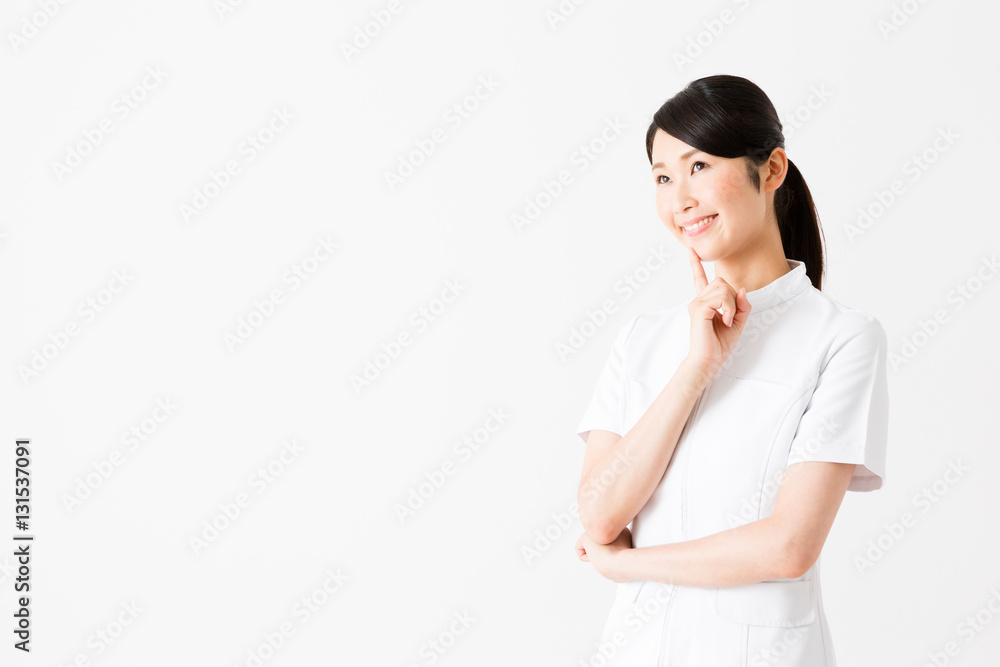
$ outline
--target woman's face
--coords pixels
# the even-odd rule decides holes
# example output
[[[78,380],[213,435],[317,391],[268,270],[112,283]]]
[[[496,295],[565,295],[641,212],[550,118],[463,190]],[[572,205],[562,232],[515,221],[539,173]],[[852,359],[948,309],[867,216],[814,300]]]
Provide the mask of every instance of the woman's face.
[[[693,246],[703,261],[715,261],[732,254],[752,251],[754,244],[765,241],[768,231],[766,170],[761,173],[762,188],[759,193],[753,188],[743,158],[720,158],[697,150],[661,130],[656,130],[652,149],[652,174],[655,186],[657,212],[661,220],[685,248]],[[684,229],[704,218],[713,217],[702,229]],[[778,234],[776,223],[772,223],[772,233]]]

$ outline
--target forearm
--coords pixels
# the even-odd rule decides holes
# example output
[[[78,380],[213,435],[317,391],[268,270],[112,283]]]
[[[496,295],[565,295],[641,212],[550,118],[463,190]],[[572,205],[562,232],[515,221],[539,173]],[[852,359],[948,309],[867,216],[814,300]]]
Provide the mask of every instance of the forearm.
[[[778,525],[769,517],[735,528],[726,530],[693,540],[663,545],[624,549],[615,554],[613,578],[617,581],[646,580],[684,586],[716,588],[745,585],[773,579],[794,578],[798,576],[801,568],[792,543]]]
[[[579,488],[578,499],[581,522],[594,540],[605,545],[613,541],[647,502],[661,480],[671,459],[681,432],[697,400],[709,380],[699,366],[685,360],[679,366],[670,380],[650,406],[633,427],[590,468]]]

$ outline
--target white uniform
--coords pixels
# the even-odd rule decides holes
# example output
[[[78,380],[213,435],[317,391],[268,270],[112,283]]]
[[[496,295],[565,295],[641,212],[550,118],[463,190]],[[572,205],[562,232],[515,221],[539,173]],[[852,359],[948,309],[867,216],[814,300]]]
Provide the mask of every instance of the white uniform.
[[[692,540],[770,516],[774,508],[781,474],[786,466],[802,460],[857,463],[848,491],[879,490],[885,479],[888,397],[886,374],[887,339],[879,320],[863,312],[842,306],[812,286],[803,262],[787,259],[791,271],[762,288],[746,293],[752,309],[735,349],[694,406],[663,478],[632,524],[634,546],[641,547]],[[641,580],[620,583],[601,643],[615,653],[606,665],[645,667],[692,665],[706,667],[835,667],[836,659],[822,601],[818,562],[799,579],[779,579],[736,587],[712,588],[676,586]],[[577,429],[585,443],[591,428],[623,434],[634,426],[672,376],[689,349],[690,321],[686,303],[664,310],[635,316],[620,329],[589,405]]]

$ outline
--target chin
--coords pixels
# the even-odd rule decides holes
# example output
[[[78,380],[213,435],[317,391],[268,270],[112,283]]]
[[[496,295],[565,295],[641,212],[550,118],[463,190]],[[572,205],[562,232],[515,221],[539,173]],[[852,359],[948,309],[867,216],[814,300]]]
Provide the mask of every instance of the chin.
[[[714,262],[727,254],[717,238],[702,238],[700,235],[695,237],[688,237],[681,228],[677,228],[676,237],[678,241],[685,249],[685,254],[688,247],[694,247],[702,261],[707,262]]]
[[[702,261],[707,262],[716,262],[719,258],[721,256],[713,252],[704,252],[699,251],[698,254]]]
[[[716,248],[714,244],[706,243],[702,244],[696,238],[695,240],[685,238],[683,242],[684,248],[692,247],[696,250],[701,260],[705,262],[713,262],[725,255]]]

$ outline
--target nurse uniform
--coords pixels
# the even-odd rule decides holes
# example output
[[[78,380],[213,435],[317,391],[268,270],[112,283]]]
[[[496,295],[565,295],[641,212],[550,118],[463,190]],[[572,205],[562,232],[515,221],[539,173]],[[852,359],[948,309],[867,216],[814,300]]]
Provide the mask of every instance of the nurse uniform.
[[[662,480],[630,526],[635,548],[696,539],[769,516],[774,508],[783,468],[798,461],[825,461],[857,464],[848,491],[873,491],[882,487],[885,477],[888,400],[886,373],[887,337],[878,319],[838,303],[812,285],[803,262],[786,258],[791,270],[764,287],[746,293],[752,309],[732,354],[702,393],[690,414]],[[625,667],[836,667],[835,651],[821,600],[819,561],[798,579],[778,579],[736,587],[711,588],[676,586],[641,579],[620,583],[603,632],[602,646],[620,632],[613,657],[604,664]],[[577,431],[585,443],[592,428],[622,435],[632,428],[664,387],[689,351],[690,319],[686,304],[635,316],[620,329]]]

